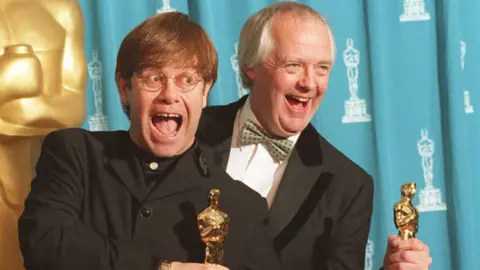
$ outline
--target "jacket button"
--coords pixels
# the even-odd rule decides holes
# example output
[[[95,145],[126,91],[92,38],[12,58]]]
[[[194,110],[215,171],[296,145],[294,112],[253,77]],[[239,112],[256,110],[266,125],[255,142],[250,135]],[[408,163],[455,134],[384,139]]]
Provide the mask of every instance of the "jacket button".
[[[149,208],[143,208],[140,213],[140,217],[143,219],[149,219],[153,214],[153,210]]]

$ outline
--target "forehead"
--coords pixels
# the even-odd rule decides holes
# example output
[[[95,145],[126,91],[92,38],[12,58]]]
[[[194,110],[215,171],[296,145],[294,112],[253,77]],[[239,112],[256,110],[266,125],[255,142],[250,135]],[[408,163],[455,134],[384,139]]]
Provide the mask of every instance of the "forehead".
[[[143,69],[141,70],[141,74],[154,72],[167,74],[176,74],[186,72],[191,73],[195,73],[197,72],[197,68],[192,66],[184,66],[186,67],[179,66],[175,66],[171,65],[173,66],[150,66]]]
[[[311,61],[331,61],[333,57],[332,41],[327,26],[316,17],[310,16],[294,17],[290,15],[279,15],[272,20],[271,36],[275,45],[275,50],[279,57],[293,57]]]

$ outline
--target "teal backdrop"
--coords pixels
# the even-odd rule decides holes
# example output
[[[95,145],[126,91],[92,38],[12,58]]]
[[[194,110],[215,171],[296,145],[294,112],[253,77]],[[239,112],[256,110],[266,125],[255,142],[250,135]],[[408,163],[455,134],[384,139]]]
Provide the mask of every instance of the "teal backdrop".
[[[388,235],[395,234],[392,205],[400,198],[400,187],[403,182],[417,182],[417,193],[413,203],[420,211],[420,226],[418,237],[430,246],[433,259],[432,269],[478,269],[480,249],[479,219],[480,205],[475,199],[480,189],[480,64],[480,31],[478,20],[480,13],[480,0],[305,0],[296,2],[305,3],[326,16],[333,30],[337,45],[336,63],[333,69],[328,92],[312,122],[319,132],[372,175],[375,182],[375,205],[370,235],[367,247],[365,269],[378,269],[382,263]],[[89,76],[87,92],[88,117],[83,127],[90,130],[110,130],[127,129],[129,124],[122,111],[114,80],[114,70],[117,52],[123,38],[131,29],[149,16],[171,9],[186,13],[203,26],[212,38],[219,52],[219,77],[209,97],[209,105],[231,103],[249,91],[240,86],[236,54],[239,33],[245,20],[256,11],[277,1],[266,0],[80,0],[85,19],[87,60],[89,64]]]

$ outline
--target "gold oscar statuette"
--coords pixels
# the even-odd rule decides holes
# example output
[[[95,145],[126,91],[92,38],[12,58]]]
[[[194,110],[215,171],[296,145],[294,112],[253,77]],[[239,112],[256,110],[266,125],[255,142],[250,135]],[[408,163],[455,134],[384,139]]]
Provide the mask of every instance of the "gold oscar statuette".
[[[401,198],[398,202],[394,204],[394,221],[395,225],[398,230],[398,235],[402,240],[406,240],[411,238],[415,238],[415,235],[418,231],[418,224],[419,214],[417,209],[412,205],[412,200],[416,192],[416,183],[404,183],[401,187]]]
[[[79,3],[75,0],[0,0],[0,84],[0,255],[1,269],[18,270],[24,269],[22,256],[19,248],[17,222],[23,210],[25,199],[30,189],[31,180],[34,176],[33,168],[37,161],[44,136],[54,130],[70,127],[79,127],[85,119],[85,91],[87,79],[87,69],[84,48],[84,28],[83,15]]]
[[[219,209],[219,204],[220,190],[216,189],[212,189],[209,193],[208,200],[209,198],[209,205],[206,209],[199,213],[197,217],[199,229],[202,241],[206,244],[205,257],[204,264],[210,264],[223,265],[223,255],[224,257],[223,243],[228,233],[229,227],[229,219],[228,215]]]

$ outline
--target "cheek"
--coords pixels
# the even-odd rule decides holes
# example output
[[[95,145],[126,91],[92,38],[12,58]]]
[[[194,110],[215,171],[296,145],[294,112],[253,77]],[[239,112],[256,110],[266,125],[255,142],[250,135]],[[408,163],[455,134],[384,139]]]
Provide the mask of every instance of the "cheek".
[[[132,110],[138,117],[142,117],[147,114],[148,114],[148,110],[151,105],[156,97],[150,93],[146,94],[137,94],[133,96],[133,106]]]
[[[263,84],[258,88],[268,90],[270,91],[264,91],[264,92],[277,97],[281,94],[282,98],[284,94],[290,90],[295,88],[295,85],[297,81],[293,76],[286,74],[281,74],[277,72],[266,73],[267,76],[263,79]]]
[[[326,92],[328,87],[329,81],[329,76],[324,76],[326,77],[321,78],[318,84],[318,95],[319,95],[323,96]]]
[[[298,76],[289,74],[282,74],[276,76],[274,81],[275,85],[276,91],[281,93],[282,94],[288,93],[295,89],[298,82]]]
[[[203,109],[204,100],[203,95],[200,95],[196,96],[186,96],[182,97],[183,102],[185,109],[186,112],[189,119],[189,125],[196,124],[195,122],[197,122],[200,117],[201,113]]]

